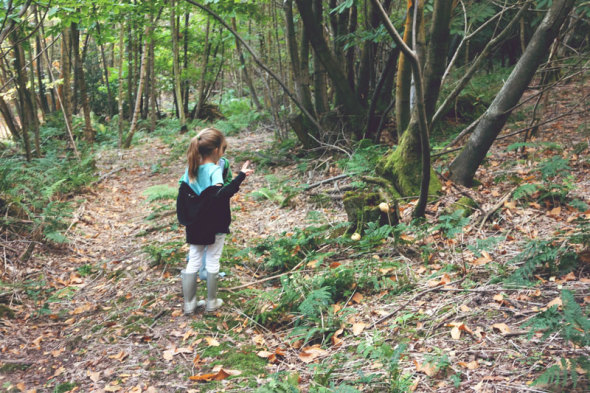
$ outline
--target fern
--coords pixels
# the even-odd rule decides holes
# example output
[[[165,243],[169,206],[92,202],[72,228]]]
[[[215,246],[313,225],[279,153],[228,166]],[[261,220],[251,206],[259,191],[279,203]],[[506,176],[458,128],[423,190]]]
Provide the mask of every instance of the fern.
[[[143,195],[146,196],[148,202],[151,202],[159,200],[172,200],[176,199],[178,193],[178,189],[165,184],[155,185],[148,188],[144,190]]]
[[[464,217],[464,209],[458,209],[450,215],[441,215],[438,219],[440,223],[433,227],[432,231],[439,230],[443,233],[449,238],[454,238],[456,234],[461,233],[463,229],[469,222],[469,218]]]
[[[308,293],[306,297],[299,307],[299,311],[302,313],[305,318],[309,318],[311,319],[320,317],[320,315],[331,303],[332,295],[329,287],[322,287]]]
[[[578,263],[576,254],[570,250],[567,245],[557,246],[550,241],[542,240],[534,240],[527,244],[524,250],[509,262],[513,264],[524,262],[511,276],[507,278],[506,282],[518,285],[531,285],[531,279],[534,275],[539,267],[546,267],[551,274],[566,273],[574,269]]]
[[[558,306],[555,305],[536,316],[521,326],[526,327],[530,327],[531,329],[528,334],[529,339],[538,331],[544,331],[541,340],[544,340],[556,332],[566,340],[581,347],[585,347],[590,345],[590,321],[576,301],[572,292],[568,290],[563,290],[561,294],[562,304],[563,311],[559,311]],[[535,380],[535,384],[540,385],[558,385],[561,383],[562,387],[571,379],[575,388],[578,376],[577,366],[590,373],[590,360],[585,355],[577,358],[561,359],[559,365],[555,365],[546,370],[542,375]]]
[[[539,184],[533,183],[528,183],[520,185],[515,191],[514,190],[513,196],[515,200],[519,200],[523,198],[532,196],[534,194],[542,188],[543,187]]]

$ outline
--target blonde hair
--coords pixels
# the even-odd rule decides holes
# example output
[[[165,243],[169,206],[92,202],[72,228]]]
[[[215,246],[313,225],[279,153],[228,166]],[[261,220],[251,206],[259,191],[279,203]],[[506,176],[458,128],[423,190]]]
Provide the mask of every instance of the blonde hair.
[[[222,132],[214,128],[205,128],[199,132],[196,136],[191,139],[187,153],[189,182],[193,182],[197,179],[199,167],[203,159],[208,157],[216,148],[220,148],[227,143]]]

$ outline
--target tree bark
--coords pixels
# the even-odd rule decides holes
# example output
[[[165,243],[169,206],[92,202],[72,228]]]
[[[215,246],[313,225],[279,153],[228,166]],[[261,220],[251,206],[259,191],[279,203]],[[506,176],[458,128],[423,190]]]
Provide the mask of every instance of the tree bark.
[[[123,59],[125,51],[124,39],[125,33],[125,25],[121,22],[119,34],[119,46],[118,69],[118,125],[119,141],[118,146],[121,147],[123,143],[123,123],[124,119],[123,98],[124,93],[123,90]]]
[[[505,124],[513,108],[518,102],[534,75],[539,65],[545,58],[553,41],[557,36],[561,25],[573,7],[575,0],[554,0],[549,10],[535,32],[528,44],[525,51],[521,57],[505,83],[485,113],[462,151],[450,165],[451,179],[460,184],[471,187],[476,171],[483,161],[488,151]]]
[[[198,90],[198,100],[194,110],[195,114],[194,117],[199,118],[201,114],[201,111],[205,103],[205,83],[211,46],[209,42],[210,26],[210,20],[207,16],[206,32],[204,46],[204,51],[202,60],[201,73],[199,85]]]
[[[35,126],[33,107],[30,93],[27,86],[28,80],[26,72],[24,51],[21,44],[20,30],[16,25],[10,35],[14,56],[14,67],[16,74],[16,85],[19,101],[21,127],[23,144],[27,161],[31,161],[32,153],[29,132],[34,130]]]
[[[35,79],[35,74],[33,58],[33,47],[31,46],[27,52],[29,64],[30,82],[31,87],[30,92],[30,97],[32,113],[31,116],[34,124],[33,131],[34,135],[35,155],[37,157],[41,157],[40,125],[40,122],[38,116],[38,108],[36,96]]]
[[[72,37],[72,50],[74,57],[74,61],[76,70],[75,71],[78,76],[80,98],[85,122],[84,135],[87,142],[94,142],[95,138],[95,132],[92,126],[90,111],[91,113],[89,98],[88,98],[84,71],[82,61],[80,57],[79,46],[79,31],[76,23],[72,23],[71,27]]]
[[[151,70],[150,76],[151,80],[149,84],[150,89],[149,94],[149,100],[150,106],[149,113],[150,127],[150,131],[154,131],[156,127],[156,81],[154,68],[155,64],[155,45],[153,37],[150,39],[149,52],[149,58],[150,62],[149,66]],[[188,98],[188,92],[187,95]]]
[[[62,34],[61,57],[61,75],[63,82],[61,89],[61,100],[62,110],[69,124],[71,125],[73,116],[72,111],[72,98],[71,79],[70,36],[70,27],[65,27]]]
[[[239,40],[236,37],[235,41],[237,53],[242,67],[242,74],[245,81],[247,85],[252,99],[258,111],[261,111],[263,108],[259,100],[257,95],[251,78],[250,77],[248,70]],[[237,25],[235,17],[232,17],[232,25],[233,29],[237,32]]]
[[[139,81],[137,89],[136,99],[133,117],[131,122],[130,129],[124,144],[123,145],[124,148],[129,148],[131,144],[132,140],[137,128],[137,123],[140,116],[141,108],[141,102],[142,92],[144,84],[144,79],[146,74],[147,66],[148,38],[151,33],[151,20],[148,20],[145,29],[144,36],[147,39],[144,39],[142,55],[140,64]]]
[[[407,127],[410,120],[411,113],[410,104],[410,97],[412,70],[406,55],[402,52],[399,56],[398,62],[396,82],[396,96],[395,105],[396,127],[398,139],[400,139]],[[407,10],[404,31],[403,40],[408,46],[412,46],[412,12],[415,0],[407,0]]]
[[[11,134],[14,141],[18,141],[21,137],[21,130],[13,115],[9,105],[6,102],[0,94],[0,111],[2,114],[6,124]]]
[[[185,126],[186,122],[186,118],[184,110],[182,89],[181,88],[181,79],[179,59],[178,30],[175,13],[175,0],[170,0],[170,24],[172,43],[173,69],[173,80],[176,102],[181,128]]]

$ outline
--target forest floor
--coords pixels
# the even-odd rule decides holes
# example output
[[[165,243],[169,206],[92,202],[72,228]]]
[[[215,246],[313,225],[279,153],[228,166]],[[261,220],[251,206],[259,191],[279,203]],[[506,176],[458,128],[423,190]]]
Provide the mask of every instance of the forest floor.
[[[179,273],[186,250],[183,228],[176,226],[173,209],[147,200],[145,189],[163,184],[175,189],[185,163],[158,137],[145,138],[128,151],[106,150],[100,153],[97,165],[104,178],[79,197],[68,235],[71,243],[61,247],[37,246],[32,258],[21,267],[5,262],[2,272],[15,283],[9,306],[14,315],[0,319],[0,386],[7,391],[38,392],[152,392],[249,391],[284,392],[288,383],[304,391],[322,391],[322,385],[344,392],[349,386],[364,392],[400,391],[435,392],[543,392],[548,388],[530,383],[562,358],[589,357],[590,349],[574,345],[555,332],[547,337],[522,325],[555,303],[562,308],[561,290],[571,290],[582,310],[588,310],[590,299],[590,256],[587,249],[573,249],[581,261],[580,267],[564,276],[539,273],[536,285],[508,287],[493,279],[515,269],[508,262],[522,251],[525,240],[563,241],[564,233],[576,230],[576,220],[590,220],[590,214],[564,204],[512,199],[517,180],[542,181],[537,162],[538,158],[561,157],[569,161],[568,198],[590,203],[590,164],[588,119],[579,113],[541,127],[536,140],[554,144],[527,148],[528,158],[506,146],[522,140],[522,133],[497,142],[477,176],[482,185],[469,190],[443,180],[443,195],[428,206],[427,219],[432,229],[451,204],[468,194],[480,205],[456,236],[450,236],[443,227],[414,242],[407,234],[401,243],[388,238],[361,252],[353,246],[316,245],[328,252],[321,260],[305,260],[299,273],[304,279],[339,266],[351,268],[357,275],[371,275],[380,282],[369,291],[352,285],[349,296],[331,306],[333,317],[346,310],[339,318],[339,329],[302,347],[301,340],[292,340],[293,320],[264,325],[250,311],[275,307],[272,301],[252,307],[253,297],[281,287],[279,280],[259,282],[269,275],[260,268],[262,258],[251,254],[236,259],[233,254],[268,238],[290,237],[299,228],[318,223],[332,225],[347,221],[340,199],[316,198],[322,192],[327,195],[351,181],[332,182],[294,196],[284,208],[270,198],[253,198],[254,191],[269,187],[269,178],[289,179],[301,184],[310,184],[340,174],[333,157],[326,155],[302,172],[295,161],[280,166],[271,164],[246,179],[233,203],[232,234],[227,238],[221,271],[227,273],[220,283],[225,304],[217,314],[183,315]],[[234,157],[271,149],[272,134],[260,129],[229,137],[228,155],[235,172],[241,164]],[[584,90],[556,92],[547,111],[561,112]],[[580,369],[576,389],[569,380],[559,391],[590,391],[587,377]],[[477,252],[463,246],[502,236],[489,251]],[[413,201],[400,205],[403,221],[409,225]],[[406,344],[398,362],[388,350],[402,342]],[[172,245],[171,252],[149,253],[150,246]],[[199,295],[205,294],[205,285],[199,285]],[[514,131],[525,122],[510,125]],[[249,288],[230,288],[250,283]]]

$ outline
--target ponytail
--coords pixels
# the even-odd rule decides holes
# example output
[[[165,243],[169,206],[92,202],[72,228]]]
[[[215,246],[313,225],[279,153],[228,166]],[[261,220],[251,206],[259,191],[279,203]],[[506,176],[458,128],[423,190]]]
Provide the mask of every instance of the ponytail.
[[[217,148],[223,147],[226,143],[224,135],[218,130],[214,128],[205,128],[196,136],[192,138],[187,152],[188,168],[188,176],[191,183],[196,181],[198,175],[199,167],[203,159],[207,157]]]
[[[188,167],[188,173],[189,181],[193,184],[196,180],[201,160],[201,155],[199,151],[199,136],[194,136],[191,140],[187,153]]]

